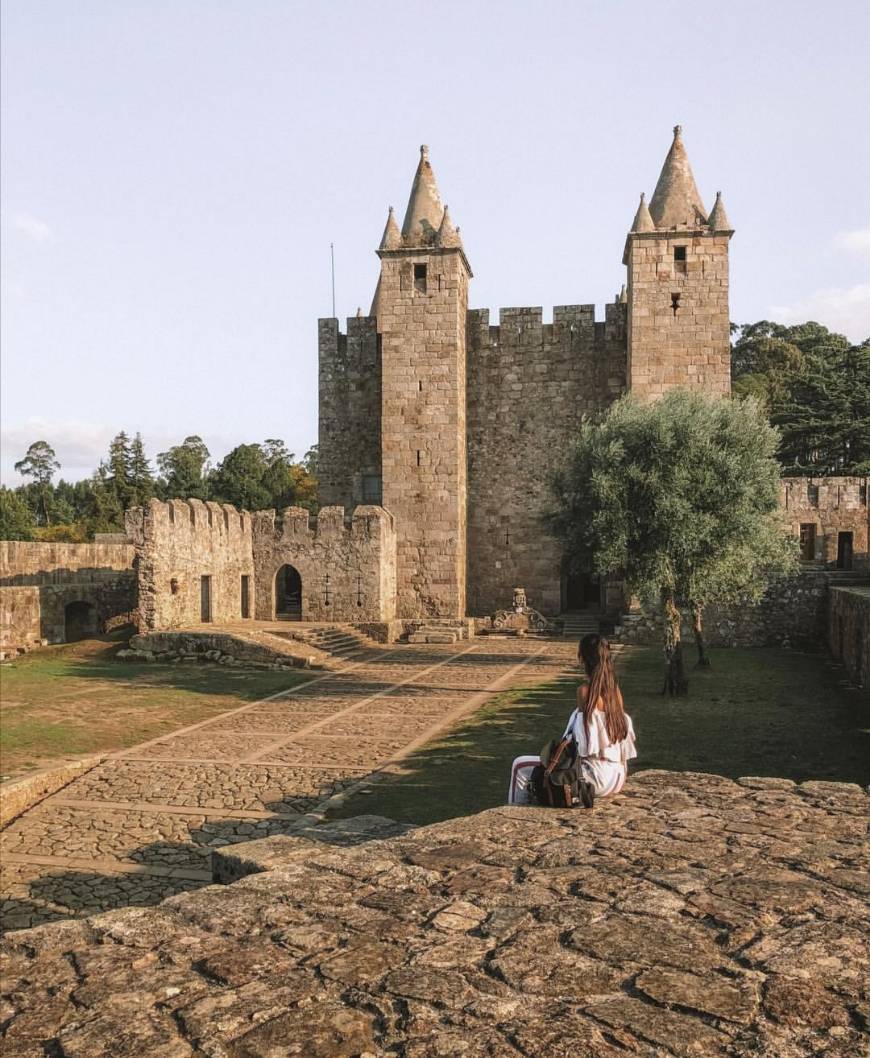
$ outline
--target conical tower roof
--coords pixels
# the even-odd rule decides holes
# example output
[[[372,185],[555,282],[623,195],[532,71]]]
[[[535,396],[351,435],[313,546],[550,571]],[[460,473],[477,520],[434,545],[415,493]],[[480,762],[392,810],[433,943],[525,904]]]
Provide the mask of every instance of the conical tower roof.
[[[707,215],[696,184],[682,138],[682,127],[678,125],[674,129],[674,139],[665,161],[648,210],[657,229],[693,229],[707,225]]]
[[[440,247],[461,247],[462,244],[458,229],[453,224],[449,213],[449,209],[446,205],[436,237],[436,245]]]
[[[712,231],[731,231],[732,229],[723,203],[721,191],[718,191],[713,209],[709,218],[709,226]]]
[[[655,230],[655,225],[646,202],[644,193],[641,193],[639,205],[631,228],[631,232],[650,232]]]
[[[431,165],[429,161],[429,148],[424,144],[420,149],[421,156],[415,175],[401,233],[405,246],[432,245],[443,218],[444,211]]]
[[[381,242],[379,248],[381,250],[394,250],[401,247],[401,234],[395,219],[393,207],[390,205],[387,220]]]

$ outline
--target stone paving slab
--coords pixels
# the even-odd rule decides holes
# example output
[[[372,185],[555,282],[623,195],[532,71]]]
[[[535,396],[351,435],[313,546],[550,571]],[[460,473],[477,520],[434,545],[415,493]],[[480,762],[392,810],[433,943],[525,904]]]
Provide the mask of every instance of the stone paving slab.
[[[23,815],[0,836],[4,855],[16,865],[9,884],[14,892],[12,921],[16,927],[54,917],[64,905],[72,915],[92,908],[72,899],[80,887],[56,883],[26,903],[21,887],[39,890],[41,877],[92,874],[101,907],[110,906],[113,887],[119,904],[134,902],[140,875],[144,903],[152,901],[163,884],[170,893],[180,880],[194,885],[198,876],[205,877],[210,850],[260,837],[289,834],[303,816],[418,745],[421,740],[517,679],[546,679],[561,671],[571,652],[562,644],[477,642],[372,651],[321,677],[115,755]]]
[[[5,1058],[57,1055],[66,1058],[277,1058],[296,1054],[308,1058],[557,1058],[860,1058],[868,1054],[866,874],[867,797],[859,788],[829,783],[773,786],[700,774],[635,773],[622,794],[588,812],[505,807],[411,831],[393,839],[342,849],[314,846],[300,857],[299,841],[274,841],[265,870],[236,882],[173,895],[158,908],[130,908],[8,935],[5,941]]]

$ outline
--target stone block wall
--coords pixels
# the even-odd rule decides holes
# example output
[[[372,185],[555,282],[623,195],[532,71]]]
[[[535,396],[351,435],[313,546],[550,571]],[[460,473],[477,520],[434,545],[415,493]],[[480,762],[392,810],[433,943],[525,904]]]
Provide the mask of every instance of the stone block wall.
[[[319,324],[319,427],[318,474],[321,505],[344,506],[348,511],[361,504],[381,502],[381,367],[380,342],[375,318],[348,318],[346,335],[340,333],[337,319],[320,319]]]
[[[552,324],[543,324],[541,307],[501,309],[498,326],[490,326],[488,309],[468,312],[468,612],[477,616],[488,614],[510,602],[514,586],[525,586],[529,605],[549,616],[562,610],[562,558],[559,546],[543,529],[540,518],[550,502],[548,477],[562,461],[583,415],[606,408],[625,391],[626,380],[626,306],[617,302],[606,306],[605,322],[596,322],[594,305],[555,306]]]
[[[67,640],[67,607],[78,603],[91,612],[93,630],[100,633],[112,619],[131,613],[137,605],[136,577],[133,567],[135,552],[129,542],[72,544],[22,541],[0,541],[0,639],[4,653],[29,649],[44,640],[54,644]]]
[[[253,517],[253,549],[255,580],[256,618],[262,620],[275,619],[276,577],[283,565],[293,566],[300,575],[302,587],[302,619],[306,621],[369,622],[390,622],[396,617],[396,533],[392,515],[382,508],[370,505],[357,507],[353,512],[351,524],[346,525],[344,507],[322,507],[315,521],[302,508],[287,508],[280,519],[271,511],[257,512]]]
[[[800,538],[802,525],[814,526],[814,546],[811,561],[833,568],[837,566],[840,533],[852,533],[852,568],[859,571],[870,570],[870,544],[868,540],[868,527],[870,523],[870,509],[868,505],[868,477],[791,477],[783,479],[781,485],[781,503],[788,525],[795,536]]]
[[[827,639],[828,613],[831,576],[823,570],[803,570],[795,574],[773,576],[763,597],[757,605],[726,607],[707,607],[703,619],[705,641],[711,646],[728,647],[780,646],[815,652],[824,650]],[[663,621],[657,609],[645,608],[625,618],[613,637],[620,642],[659,646],[663,641]],[[685,611],[682,631],[684,648],[691,650],[693,643],[690,612]]]
[[[832,655],[843,663],[851,679],[860,687],[870,687],[870,587],[833,587],[830,593],[828,631],[828,642]]]
[[[382,262],[378,294],[378,329],[381,334],[382,368],[382,437],[383,505],[395,517],[397,530],[397,615],[403,619],[434,617],[458,619],[466,614],[466,318],[470,269],[461,248],[426,248],[378,252]]]
[[[628,269],[628,387],[640,400],[654,400],[673,387],[699,388],[716,395],[730,394],[730,322],[728,300],[728,255],[730,232],[690,231],[632,232],[627,239],[625,259]],[[685,251],[685,260],[674,259],[677,247]]]
[[[252,545],[251,515],[231,506],[197,500],[162,502],[154,499],[146,507],[132,509],[126,513],[126,529],[136,548],[139,583],[139,632],[179,628],[203,623],[202,606],[202,577],[210,577],[210,623],[223,623],[242,619],[242,576],[249,577],[250,617],[253,613],[254,567]]]

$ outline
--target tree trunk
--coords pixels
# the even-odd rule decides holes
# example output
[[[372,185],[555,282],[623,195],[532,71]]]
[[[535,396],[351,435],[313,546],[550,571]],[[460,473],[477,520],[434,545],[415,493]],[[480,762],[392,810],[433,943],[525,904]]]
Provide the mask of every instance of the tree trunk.
[[[666,664],[664,685],[661,693],[673,696],[685,696],[688,692],[688,683],[685,674],[681,640],[681,614],[676,604],[673,592],[664,592],[662,598],[663,610],[665,622],[665,654]]]
[[[691,605],[692,609],[692,614],[693,630],[697,651],[697,667],[710,667],[711,663],[709,658],[706,653],[706,649],[703,635],[702,622],[702,606],[694,601]]]

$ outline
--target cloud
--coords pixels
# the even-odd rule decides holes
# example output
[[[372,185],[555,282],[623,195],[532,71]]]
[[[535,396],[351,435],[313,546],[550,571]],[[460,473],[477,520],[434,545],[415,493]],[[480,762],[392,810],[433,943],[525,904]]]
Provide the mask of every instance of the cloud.
[[[838,249],[858,254],[862,256],[870,257],[870,227],[839,233],[834,240],[834,246]]]
[[[21,232],[34,241],[40,243],[44,243],[52,241],[54,237],[53,229],[48,224],[28,213],[19,212],[12,216],[12,225],[14,229]]]
[[[812,320],[824,325],[834,332],[844,334],[853,342],[857,343],[870,336],[870,283],[860,283],[849,287],[819,289],[803,300],[788,305],[772,306],[769,310],[769,318],[785,324],[801,323]]]

